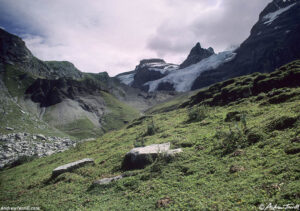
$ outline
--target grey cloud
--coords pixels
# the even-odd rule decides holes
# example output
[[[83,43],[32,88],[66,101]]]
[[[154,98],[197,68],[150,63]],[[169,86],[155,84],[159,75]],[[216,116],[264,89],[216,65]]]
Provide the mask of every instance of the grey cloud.
[[[149,58],[159,56],[169,62],[180,63],[186,56],[195,43],[200,41],[203,47],[213,46],[217,50],[222,50],[228,46],[238,43],[248,35],[251,26],[256,20],[259,13],[269,0],[162,0],[132,0],[128,1],[120,0],[103,0],[99,1],[91,0],[53,0],[49,1],[43,0],[21,0],[17,1],[7,0],[0,0],[1,4],[0,11],[0,25],[17,33],[23,37],[29,48],[36,56],[44,60],[67,60],[73,62],[80,70],[88,72],[96,72],[107,71],[112,75],[133,69],[140,59]],[[1,20],[5,21],[6,25],[1,24]]]
[[[203,4],[204,1],[195,2],[197,1],[190,0],[196,6],[197,4],[201,6],[198,12],[192,11],[195,16],[185,23],[176,25],[170,20],[164,23],[158,27],[155,34],[148,40],[147,47],[157,53],[157,55],[170,55],[174,54],[181,55],[184,53],[187,54],[190,49],[187,49],[186,46],[190,46],[190,47],[199,41],[203,47],[213,47],[216,51],[220,51],[231,48],[232,46],[236,46],[246,39],[249,34],[251,28],[258,19],[259,14],[270,0],[227,0],[211,1],[210,4]],[[170,21],[175,27],[171,30],[164,30],[170,26]],[[177,0],[168,0],[174,3]]]

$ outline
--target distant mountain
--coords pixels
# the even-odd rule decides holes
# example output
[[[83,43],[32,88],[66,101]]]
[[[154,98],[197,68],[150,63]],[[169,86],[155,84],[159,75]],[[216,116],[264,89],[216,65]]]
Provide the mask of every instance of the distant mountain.
[[[26,132],[22,125],[32,126],[31,130],[39,126],[35,123],[24,122],[24,115],[30,115],[33,120],[36,116],[41,123],[39,125],[48,125],[72,136],[80,138],[102,135],[101,134],[106,131],[119,128],[131,120],[139,116],[141,111],[145,111],[148,108],[157,103],[165,100],[173,96],[173,94],[163,93],[150,94],[123,84],[116,79],[110,77],[106,72],[98,73],[84,73],[77,69],[72,63],[65,61],[42,61],[32,55],[22,39],[5,31],[0,28],[0,78],[1,82],[0,91],[0,111],[7,107],[16,109],[12,113],[8,112],[4,112],[4,116],[0,119],[0,125],[13,128],[17,131],[22,132]],[[143,61],[141,65],[147,66],[149,62]],[[157,65],[161,67],[160,62],[156,61]],[[18,116],[12,116],[14,112]]]
[[[117,75],[116,78],[117,78],[123,83],[139,89],[145,90],[144,84],[147,82],[155,80],[162,78],[167,75],[173,71],[178,69],[178,65],[174,64],[166,63],[164,60],[155,58],[156,59],[145,59],[140,61],[139,65],[137,65],[134,71],[129,72]]]
[[[281,0],[274,0],[266,6],[259,16],[259,21],[252,27],[250,35],[240,46],[235,52],[237,54],[235,59],[218,67],[216,70],[203,72],[193,83],[192,89],[196,89],[207,86],[216,82],[225,80],[225,79],[248,74],[255,72],[270,72],[287,63],[300,58],[300,1],[296,0],[283,1]]]
[[[187,67],[193,64],[195,64],[206,58],[207,58],[212,55],[215,54],[213,48],[209,47],[211,48],[206,49],[202,48],[199,42],[191,49],[191,50],[188,56],[185,61],[181,64],[180,65],[180,69],[186,68]]]
[[[166,73],[158,71],[156,72],[150,71],[151,67],[144,68],[138,67],[138,69],[128,74],[124,74],[118,79],[130,81],[126,84],[151,92],[162,90],[172,90],[180,92],[184,92],[197,89],[234,77],[253,73],[254,72],[270,72],[287,63],[300,58],[300,1],[292,0],[289,1],[275,0],[269,3],[259,16],[259,21],[252,27],[250,36],[237,49],[232,52],[223,52],[215,54],[213,48],[203,49],[199,42],[192,48],[189,55],[185,61],[172,71]]]
[[[216,54],[211,55],[207,58],[203,59],[199,62],[182,69],[175,70],[166,76],[160,79],[148,82],[144,84],[145,89],[151,92],[165,90],[174,90],[178,92],[183,92],[190,91],[194,80],[204,71],[211,70],[211,71],[215,69],[221,65],[234,59],[236,54],[230,51],[225,51],[227,52],[223,52]]]

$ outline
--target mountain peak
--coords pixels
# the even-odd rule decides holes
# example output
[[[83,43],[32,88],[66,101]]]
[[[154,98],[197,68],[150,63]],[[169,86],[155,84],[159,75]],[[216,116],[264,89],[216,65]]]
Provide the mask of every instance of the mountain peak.
[[[139,65],[142,65],[150,63],[164,63],[166,62],[162,59],[158,58],[152,58],[148,59],[145,59],[141,60]]]
[[[199,42],[196,43],[196,44],[191,50],[186,60],[180,65],[180,69],[187,67],[193,64],[195,64],[201,61],[201,60],[206,58],[214,54],[214,50],[211,47],[207,49],[202,48]]]

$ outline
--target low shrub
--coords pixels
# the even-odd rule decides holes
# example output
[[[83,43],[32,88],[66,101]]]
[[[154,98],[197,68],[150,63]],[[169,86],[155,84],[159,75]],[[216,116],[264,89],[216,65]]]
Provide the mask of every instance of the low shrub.
[[[202,105],[203,106],[189,108],[187,111],[188,117],[188,122],[196,121],[200,121],[204,120],[207,116],[207,109],[206,107]]]

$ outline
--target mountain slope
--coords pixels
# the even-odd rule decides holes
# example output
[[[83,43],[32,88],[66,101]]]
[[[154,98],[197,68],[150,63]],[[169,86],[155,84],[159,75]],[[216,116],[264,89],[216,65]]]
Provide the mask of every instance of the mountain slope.
[[[118,128],[140,115],[138,111],[119,101],[115,96],[114,92],[122,91],[122,85],[118,86],[119,82],[115,81],[109,77],[107,73],[91,74],[93,73],[82,73],[72,64],[68,62],[61,62],[53,61],[44,62],[34,57],[26,47],[24,42],[18,37],[0,29],[0,37],[1,47],[0,51],[1,65],[1,73],[2,87],[3,91],[7,89],[7,93],[6,98],[11,98],[23,110],[46,124],[50,124],[52,128],[54,127],[72,136],[82,138],[98,136],[109,130]],[[21,129],[24,122],[13,121],[15,125],[11,125],[10,116],[5,115],[3,119],[5,125],[9,127]],[[28,123],[27,127],[33,125]],[[21,113],[20,118],[23,118]]]
[[[126,128],[108,133],[95,141],[84,143],[68,151],[56,154],[29,162],[11,169],[7,169],[0,172],[0,203],[6,206],[36,206],[44,210],[70,209],[91,210],[154,210],[159,207],[175,210],[257,210],[271,204],[281,206],[288,204],[292,206],[300,203],[299,184],[300,170],[298,165],[300,148],[299,141],[300,83],[292,87],[277,88],[272,79],[279,79],[285,76],[284,72],[299,75],[299,60],[281,68],[282,74],[264,74],[266,86],[276,88],[262,95],[246,97],[242,100],[235,99],[223,106],[213,105],[201,105],[193,100],[188,105],[195,105],[191,108],[182,108],[171,111],[154,114],[152,118],[157,131],[151,135],[144,135],[144,141],[146,145],[157,143],[171,142],[172,148],[183,147],[183,152],[174,158],[166,159],[160,157],[144,169],[124,172],[121,168],[121,163],[125,155],[146,130],[151,122],[150,116],[138,119]],[[58,166],[81,159],[87,157],[94,158],[96,165],[88,165],[71,172],[62,174],[53,180],[49,180],[52,170]],[[119,175],[126,172],[127,177],[104,186],[95,186],[91,184],[97,179]],[[257,74],[234,79],[235,85],[256,78]],[[283,94],[291,96],[277,101],[270,100]],[[190,114],[195,110],[199,112],[196,119]],[[221,90],[214,92],[215,96],[222,94]],[[295,95],[288,95],[292,93],[299,93]]]
[[[202,73],[193,83],[192,89],[196,89],[207,86],[216,82],[242,75],[249,74],[255,72],[270,72],[279,67],[289,62],[300,58],[300,42],[299,38],[300,30],[300,2],[295,0],[288,1],[274,0],[260,13],[258,22],[252,27],[250,35],[235,52],[237,54],[235,59],[233,61],[226,63],[215,70]]]

